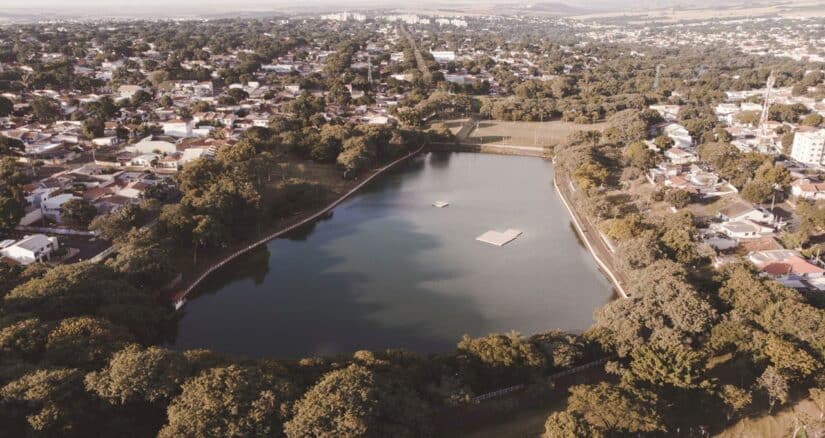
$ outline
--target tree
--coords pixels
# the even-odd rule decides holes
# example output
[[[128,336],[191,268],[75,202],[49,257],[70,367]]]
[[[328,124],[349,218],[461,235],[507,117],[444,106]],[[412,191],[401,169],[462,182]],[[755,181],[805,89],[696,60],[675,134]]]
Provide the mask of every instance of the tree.
[[[30,360],[39,358],[40,355],[45,347],[47,338],[49,331],[49,325],[36,318],[30,318],[16,322],[5,327],[0,330],[0,352],[7,355],[19,355]]]
[[[14,107],[13,102],[4,96],[0,96],[0,117],[5,117],[10,115],[13,111]]]
[[[97,214],[96,208],[87,200],[79,198],[74,198],[64,203],[61,207],[61,218],[70,224],[80,226],[88,226]]]
[[[589,336],[600,343],[606,349],[618,352],[622,357],[650,341],[679,342],[689,342],[710,330],[717,317],[716,311],[706,300],[702,299],[686,281],[684,269],[679,265],[670,261],[661,260],[639,271],[639,278],[631,286],[631,298],[611,302],[596,311],[596,323],[588,332]]]
[[[750,125],[754,127],[759,123],[760,115],[759,111],[743,111],[736,114],[735,118],[739,123],[744,124]]]
[[[25,147],[24,143],[20,140],[13,138],[4,136],[0,133],[0,156],[10,155],[16,152],[21,152],[25,151]]]
[[[641,346],[632,351],[629,377],[633,380],[640,380],[656,386],[669,386],[684,389],[693,389],[701,387],[706,384],[702,376],[705,364],[704,356],[680,344],[668,343],[660,343]]]
[[[642,269],[652,264],[663,256],[658,243],[658,239],[652,231],[646,231],[632,238],[619,241],[616,250],[618,256],[616,260],[620,268],[625,271],[629,271]]]
[[[90,224],[89,229],[98,232],[101,237],[107,240],[113,240],[124,237],[134,227],[138,226],[144,219],[144,213],[138,205],[128,204],[110,213],[96,217]]]
[[[21,413],[14,418],[25,419],[27,427],[45,436],[60,436],[77,431],[80,425],[90,420],[93,412],[92,406],[82,389],[83,373],[75,369],[41,369],[29,373],[9,383],[0,390],[0,398],[10,405],[12,409]]]
[[[539,347],[544,353],[549,363],[550,367],[560,370],[572,367],[582,359],[585,355],[585,344],[579,336],[572,335],[559,331],[552,331],[535,335],[530,338],[529,342]]]
[[[675,145],[675,141],[668,136],[664,135],[659,135],[654,139],[654,143],[659,149],[663,151],[669,149]]]
[[[603,232],[612,240],[619,242],[633,238],[640,235],[644,231],[646,226],[642,220],[641,215],[633,213],[620,218],[616,218],[605,222],[602,227]]]
[[[599,438],[603,436],[602,432],[592,427],[580,417],[572,414],[567,411],[552,413],[546,420],[544,438],[575,438],[586,437]]]
[[[665,192],[664,200],[674,207],[680,209],[685,207],[690,204],[693,200],[693,195],[689,191],[681,189],[670,189]]]
[[[183,384],[181,394],[170,402],[167,413],[168,422],[157,435],[161,438],[168,438],[182,436],[276,436],[281,434],[283,420],[288,410],[288,403],[295,395],[295,388],[286,379],[276,376],[281,371],[257,367],[243,367],[236,365],[209,369]]]
[[[647,146],[644,142],[637,141],[628,145],[624,152],[624,158],[629,165],[645,170],[655,166],[657,162],[657,155],[650,149]]]
[[[760,334],[757,338],[757,342],[761,343],[760,353],[768,357],[775,368],[785,376],[789,380],[797,380],[806,378],[821,368],[817,360],[804,350],[791,343],[771,334],[765,335]]]
[[[52,99],[45,97],[37,97],[31,101],[32,110],[35,117],[40,122],[48,124],[53,122],[62,116],[62,111],[59,103]]]
[[[83,121],[82,128],[83,135],[89,140],[100,137],[104,136],[105,128],[104,121],[100,119],[96,118],[88,118]]]
[[[825,118],[821,115],[817,113],[811,113],[803,118],[800,125],[809,126],[815,126],[813,127],[822,126],[825,122]]]
[[[608,118],[604,134],[608,141],[626,145],[639,140],[643,140],[647,137],[649,124],[657,121],[655,117],[644,114],[635,109],[628,109],[615,113]]]
[[[741,194],[742,198],[753,203],[764,203],[770,201],[774,192],[774,186],[768,182],[760,180],[754,180],[745,184],[745,185],[742,189]]]
[[[726,407],[726,418],[729,421],[738,416],[752,403],[752,395],[748,390],[732,385],[723,385],[719,394],[719,396]]]
[[[136,344],[131,344],[114,354],[106,367],[101,370],[88,374],[85,378],[85,388],[112,404],[149,403],[161,403],[168,402],[180,392],[180,388],[188,374],[189,366],[180,354],[158,347],[153,346],[145,349]]]
[[[622,386],[608,383],[600,383],[596,385],[577,385],[569,389],[571,394],[568,400],[568,411],[573,414],[581,416],[590,426],[603,433],[611,433],[622,432],[636,434],[663,431],[662,419],[655,409],[657,398],[654,393],[643,390],[632,391]]]
[[[286,436],[290,438],[329,437],[421,437],[430,435],[431,427],[428,408],[425,402],[411,389],[401,381],[388,376],[379,374],[359,365],[352,365],[347,368],[328,373],[295,404],[295,416],[285,425]]]
[[[574,171],[573,176],[580,187],[586,191],[599,187],[605,183],[609,175],[609,170],[595,162],[589,162],[584,164]]]
[[[511,333],[507,335],[493,334],[484,337],[474,338],[465,335],[458,344],[457,348],[460,355],[477,367],[491,370],[495,373],[505,373],[511,376],[515,376],[537,372],[543,370],[546,366],[546,358],[534,343],[524,340],[519,334]]]
[[[19,224],[25,213],[25,199],[22,187],[18,184],[14,184],[10,181],[0,181],[0,232],[14,228]]]
[[[776,403],[783,404],[787,401],[789,394],[789,385],[787,380],[774,366],[769,366],[757,380],[758,386],[764,390],[768,396],[769,406],[769,412],[771,412]]]
[[[74,366],[92,366],[104,363],[113,352],[121,348],[131,337],[127,331],[101,318],[87,317],[75,317],[61,320],[47,337],[45,357],[51,362],[56,364]]]
[[[159,237],[150,229],[134,229],[121,239],[117,246],[117,254],[112,258],[106,261],[107,266],[125,275],[132,284],[141,287],[158,287],[168,280],[174,271],[169,252],[163,242],[159,242]]]

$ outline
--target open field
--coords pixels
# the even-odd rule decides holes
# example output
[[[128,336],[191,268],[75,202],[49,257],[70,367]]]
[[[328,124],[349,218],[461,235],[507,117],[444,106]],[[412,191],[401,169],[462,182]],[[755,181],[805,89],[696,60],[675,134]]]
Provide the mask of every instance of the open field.
[[[511,122],[491,120],[477,121],[477,127],[472,131],[467,139],[467,143],[504,144],[527,146],[549,146],[557,144],[563,141],[573,132],[581,130],[603,130],[605,124],[601,123],[584,125],[561,121],[535,122]],[[460,130],[462,120],[457,119],[433,123],[432,128],[438,128],[445,126],[455,134]]]
[[[631,24],[637,24],[652,21],[673,23],[688,20],[701,20],[733,18],[778,17],[788,18],[811,17],[820,17],[825,16],[825,9],[820,1],[801,0],[775,5],[744,4],[715,7],[698,7],[687,9],[667,8],[647,10],[633,10],[604,12],[576,15],[571,15],[570,18],[581,20],[594,20],[624,18]]]

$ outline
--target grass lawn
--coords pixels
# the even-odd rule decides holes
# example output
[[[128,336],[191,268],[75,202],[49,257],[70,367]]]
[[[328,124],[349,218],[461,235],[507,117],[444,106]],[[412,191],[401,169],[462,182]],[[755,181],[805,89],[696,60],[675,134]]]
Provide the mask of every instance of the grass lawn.
[[[513,415],[508,421],[499,423],[490,427],[460,435],[458,435],[464,438],[507,438],[512,437],[537,438],[541,437],[544,431],[544,425],[549,415],[553,412],[564,408],[564,400],[557,407],[543,407],[526,410]]]
[[[590,124],[584,125],[561,121],[535,122],[512,122],[485,120],[479,122],[477,127],[470,135],[468,140],[485,143],[506,143],[514,145],[529,146],[549,146],[563,142],[572,132],[583,130],[596,130],[601,131],[604,127],[605,123]]]

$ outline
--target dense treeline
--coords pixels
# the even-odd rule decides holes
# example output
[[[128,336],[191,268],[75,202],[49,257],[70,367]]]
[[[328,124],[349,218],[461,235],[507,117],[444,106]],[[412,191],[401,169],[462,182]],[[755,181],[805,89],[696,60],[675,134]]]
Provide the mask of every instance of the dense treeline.
[[[696,249],[696,219],[689,213],[659,217],[639,213],[646,200],[606,197],[605,190],[628,176],[626,167],[635,165],[623,158],[631,147],[593,133],[579,133],[557,149],[556,167],[577,182],[576,203],[601,223],[604,233],[617,243],[616,264],[627,277],[630,298],[611,302],[596,312],[596,323],[583,337],[619,357],[605,367],[618,381],[572,387],[566,410],[549,416],[546,426],[547,437],[594,436],[684,431],[715,430],[742,417],[771,411],[801,397],[810,396],[821,405],[825,386],[822,370],[825,353],[825,310],[802,294],[759,275],[753,268],[741,262],[728,265],[714,273],[707,257]],[[750,169],[749,182],[787,183],[787,170],[775,168],[773,161],[761,156],[748,157],[726,144],[706,143],[699,148],[704,159],[725,173],[725,168]],[[804,233],[814,233],[821,224],[819,209],[809,208]],[[743,161],[754,161],[753,166],[744,166]],[[630,135],[625,141],[639,140]]]

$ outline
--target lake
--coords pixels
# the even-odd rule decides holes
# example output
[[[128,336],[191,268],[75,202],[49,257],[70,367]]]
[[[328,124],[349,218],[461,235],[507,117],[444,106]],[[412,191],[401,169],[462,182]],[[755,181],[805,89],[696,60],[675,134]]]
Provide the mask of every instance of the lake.
[[[253,357],[297,358],[367,349],[402,348],[422,353],[450,351],[464,333],[475,336],[514,330],[527,335],[552,329],[580,332],[592,324],[594,310],[612,299],[612,288],[585,248],[578,242],[568,214],[552,186],[553,166],[544,159],[460,152],[436,152],[420,155],[389,172],[337,207],[329,217],[241,256],[208,278],[185,305],[173,347],[177,349],[208,348],[215,351]],[[524,233],[506,246],[497,247],[474,240],[488,230],[504,231],[511,227]],[[431,204],[441,199],[451,204],[437,209]]]

